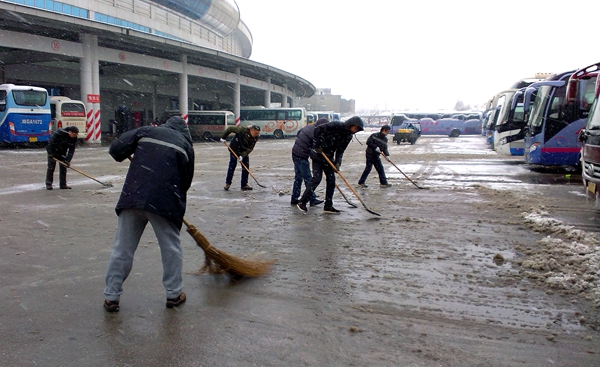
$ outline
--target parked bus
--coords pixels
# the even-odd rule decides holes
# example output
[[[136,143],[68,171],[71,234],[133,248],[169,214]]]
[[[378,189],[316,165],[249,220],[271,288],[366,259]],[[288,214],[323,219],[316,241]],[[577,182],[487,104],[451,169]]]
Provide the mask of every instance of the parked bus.
[[[214,141],[219,139],[227,128],[231,126],[235,126],[235,115],[230,111],[191,110],[188,113],[187,120],[188,126],[192,140]],[[172,116],[180,115],[179,111],[171,110],[164,113],[160,123],[165,123],[168,118]]]
[[[86,125],[87,121],[86,108],[82,101],[75,100],[62,96],[51,96],[50,101],[51,119],[53,131],[70,126],[75,126],[79,129],[78,139],[86,139]]]
[[[325,118],[329,121],[333,121],[334,119],[334,111],[310,111],[310,113],[316,114],[317,118],[315,121],[316,121],[321,118]]]
[[[310,112],[306,112],[306,121],[307,125],[309,125],[315,123],[318,119],[317,114],[315,113]]]
[[[530,164],[548,166],[579,166],[580,160],[581,143],[578,138],[581,131],[585,126],[590,107],[587,102],[593,100],[595,82],[597,77],[597,72],[584,77],[575,75],[573,71],[569,71],[549,77],[547,81],[558,81],[552,85],[543,85],[539,89],[531,107],[531,114],[525,132],[525,161]],[[573,75],[572,83],[578,87],[567,95],[567,83]]]
[[[281,139],[285,137],[295,137],[300,129],[306,125],[306,113],[304,108],[268,108],[260,107],[242,107],[240,111],[240,123],[243,125],[258,125],[261,129],[261,137],[273,137],[277,139]]]
[[[582,173],[583,183],[587,194],[596,198],[596,205],[600,200],[600,112],[600,78],[596,78],[593,103],[590,108],[587,122],[585,128],[580,135],[580,139],[583,144],[581,152]],[[600,62],[579,70],[573,75],[584,75],[600,70]]]
[[[50,108],[50,100],[46,89],[29,86],[23,86],[11,84],[2,84],[0,87],[0,143],[30,143],[47,142],[52,132]]]
[[[496,152],[502,155],[524,156],[524,143],[523,139],[508,142],[507,137],[517,134],[524,126],[524,116],[523,103],[524,89],[506,91],[501,98],[503,98],[494,129],[494,141],[493,145]]]

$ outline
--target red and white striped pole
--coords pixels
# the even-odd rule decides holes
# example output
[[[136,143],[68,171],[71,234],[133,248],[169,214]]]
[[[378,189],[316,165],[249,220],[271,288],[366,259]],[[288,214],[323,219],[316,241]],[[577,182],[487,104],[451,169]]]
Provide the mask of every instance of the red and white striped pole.
[[[100,105],[96,103],[94,111],[94,137],[93,141],[99,143],[101,142],[101,130],[100,109]]]
[[[93,104],[89,103],[85,106],[89,108],[88,109],[86,119],[86,136],[85,140],[87,141],[91,141],[93,137]]]

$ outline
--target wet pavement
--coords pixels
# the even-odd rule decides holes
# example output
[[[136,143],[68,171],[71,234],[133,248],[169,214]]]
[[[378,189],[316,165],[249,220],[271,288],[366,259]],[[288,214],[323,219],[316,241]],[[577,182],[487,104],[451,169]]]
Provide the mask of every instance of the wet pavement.
[[[128,164],[113,162],[104,146],[79,147],[72,162],[73,166],[114,187],[107,188],[70,170],[67,176],[72,190],[44,190],[45,154],[43,149],[0,149],[0,194],[2,238],[0,242],[2,339],[0,365],[37,366],[329,366],[600,366],[597,289],[578,292],[548,287],[533,280],[533,270],[523,266],[546,236],[568,239],[528,225],[521,214],[534,211],[578,229],[598,236],[600,219],[595,203],[586,198],[579,173],[567,170],[532,170],[518,157],[502,157],[487,148],[482,136],[422,137],[415,145],[389,145],[392,161],[424,190],[418,189],[390,164],[383,162],[392,188],[380,190],[374,169],[367,182],[369,188],[356,190],[367,206],[383,215],[377,218],[365,211],[340,179],[337,184],[359,208],[351,208],[337,193],[333,200],[341,215],[327,215],[317,206],[304,215],[288,203],[293,173],[290,154],[293,140],[261,140],[251,156],[251,170],[265,189],[259,188],[250,177],[251,192],[239,191],[239,167],[230,191],[222,191],[228,153],[220,143],[196,143],[196,174],[188,196],[187,217],[215,246],[236,256],[255,255],[276,260],[271,273],[263,278],[234,280],[224,275],[196,274],[205,257],[188,233],[182,233],[186,303],[177,309],[166,309],[159,250],[150,225],[140,242],[131,276],[125,283],[120,312],[108,315],[102,307],[105,272],[117,222],[114,209]],[[354,184],[364,168],[364,147],[353,140],[345,155],[341,173]],[[505,262],[497,266],[492,258],[500,253]],[[365,144],[367,134],[357,136]]]

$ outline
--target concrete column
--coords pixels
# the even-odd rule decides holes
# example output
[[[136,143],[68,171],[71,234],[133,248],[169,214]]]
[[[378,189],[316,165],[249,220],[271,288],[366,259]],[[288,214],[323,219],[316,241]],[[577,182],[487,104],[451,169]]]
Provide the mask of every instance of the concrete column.
[[[241,87],[240,78],[241,80],[240,68],[236,68],[235,70],[236,74],[236,81],[234,85],[234,93],[233,98],[234,108],[234,112],[233,110],[236,120],[236,125],[239,126],[240,120],[241,97]]]
[[[182,66],[182,72],[179,76],[179,111],[181,115],[187,123],[188,121],[188,72],[187,55],[183,54],[181,58]]]
[[[281,107],[288,107],[287,94],[287,85],[285,82],[283,85],[283,89],[282,98]]]
[[[269,106],[270,108],[271,100],[271,77],[267,77],[266,81],[267,83],[267,89],[265,90],[264,101],[264,106],[268,108]]]
[[[81,40],[83,47],[83,57],[79,60],[80,72],[80,91],[82,102],[85,104],[87,112],[86,133],[86,141],[91,141],[93,137],[93,104],[88,101],[88,95],[93,93],[92,70],[93,57],[92,56],[92,36],[88,34],[81,34],[80,40]]]

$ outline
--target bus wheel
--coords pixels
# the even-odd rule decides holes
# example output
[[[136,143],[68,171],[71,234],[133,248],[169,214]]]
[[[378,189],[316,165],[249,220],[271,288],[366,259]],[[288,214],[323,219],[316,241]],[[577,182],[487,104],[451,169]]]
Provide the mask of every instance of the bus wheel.
[[[283,139],[284,137],[283,131],[278,129],[279,130],[275,130],[273,134],[276,139]]]
[[[453,129],[450,134],[449,137],[459,137],[460,133],[460,130],[456,129]]]
[[[207,131],[205,132],[204,132],[202,136],[205,141],[213,141],[213,137],[211,133]]]

